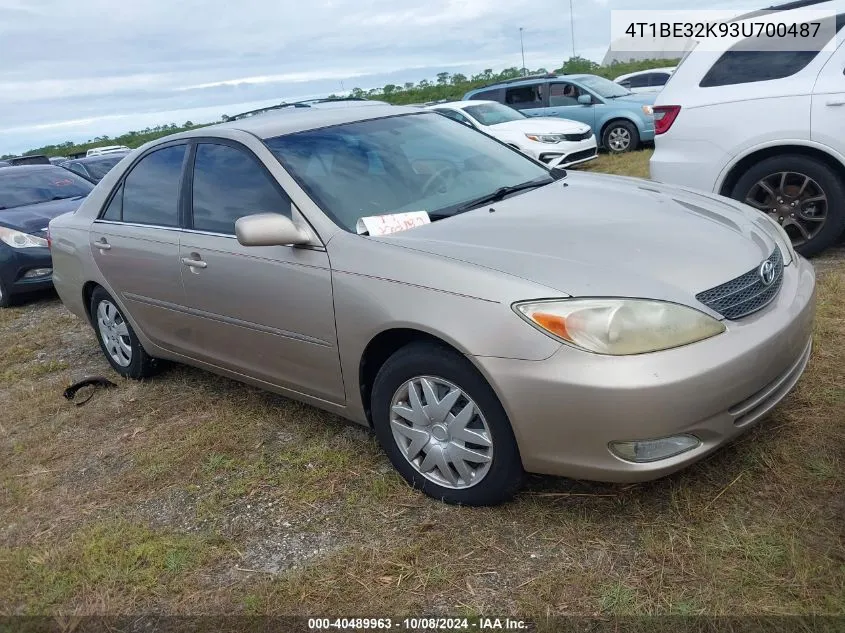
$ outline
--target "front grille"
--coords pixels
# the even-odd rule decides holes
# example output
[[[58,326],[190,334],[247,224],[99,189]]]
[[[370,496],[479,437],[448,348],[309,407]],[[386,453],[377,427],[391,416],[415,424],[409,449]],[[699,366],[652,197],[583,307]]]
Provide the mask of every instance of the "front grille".
[[[782,284],[784,264],[780,251],[777,247],[768,259],[774,266],[774,278],[771,284],[765,285],[762,280],[759,266],[736,278],[723,284],[697,294],[696,299],[728,319],[735,320],[746,316],[765,307],[775,298]]]
[[[565,140],[574,142],[586,140],[590,138],[593,134],[591,130],[582,133],[564,134]]]
[[[572,153],[567,156],[563,161],[567,163],[585,159],[590,158],[596,155],[597,151],[596,149],[589,149]]]

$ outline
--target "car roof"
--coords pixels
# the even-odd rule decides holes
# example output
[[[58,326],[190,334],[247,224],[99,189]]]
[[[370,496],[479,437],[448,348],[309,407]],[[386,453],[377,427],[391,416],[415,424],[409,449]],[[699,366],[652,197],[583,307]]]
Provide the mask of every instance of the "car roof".
[[[517,78],[488,84],[468,91],[467,94],[475,94],[479,92],[507,87],[517,87],[525,85],[532,85],[537,83],[558,80],[566,80],[581,81],[587,78],[597,77],[598,75],[589,73],[571,74],[556,74],[550,73],[542,75],[527,76],[523,78]]]
[[[676,66],[665,67],[653,68],[624,74],[619,76],[613,80],[616,81],[641,75],[645,74],[663,72],[668,73],[672,73],[676,68]]]
[[[79,158],[67,159],[63,162],[84,163],[90,163],[113,159],[121,159],[131,152],[127,151],[123,151],[121,152],[112,152],[88,156],[84,156]]]
[[[402,115],[422,114],[426,111],[418,108],[387,105],[368,105],[367,107],[319,108],[293,108],[268,112],[243,119],[221,123],[172,135],[159,140],[171,140],[212,135],[215,130],[240,130],[254,135],[263,140],[278,136],[338,125]]]

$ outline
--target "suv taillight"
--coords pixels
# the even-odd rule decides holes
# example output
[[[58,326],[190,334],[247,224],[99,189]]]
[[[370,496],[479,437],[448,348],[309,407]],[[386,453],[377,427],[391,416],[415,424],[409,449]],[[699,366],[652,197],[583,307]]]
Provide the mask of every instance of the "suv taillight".
[[[681,106],[669,105],[664,106],[653,106],[655,128],[655,132],[657,135],[666,133],[670,129],[677,117],[681,109]]]

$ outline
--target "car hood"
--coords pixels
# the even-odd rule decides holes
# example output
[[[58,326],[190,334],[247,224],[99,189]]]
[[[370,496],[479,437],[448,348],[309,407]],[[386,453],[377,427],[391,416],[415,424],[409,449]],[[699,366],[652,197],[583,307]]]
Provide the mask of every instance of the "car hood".
[[[463,214],[395,234],[373,239],[507,273],[569,296],[613,296],[650,298],[695,305],[695,294],[742,275],[757,266],[773,252],[777,242],[744,210],[721,199],[647,181],[571,172],[566,179]]]
[[[58,216],[76,210],[84,200],[84,196],[45,202],[2,210],[0,210],[0,225],[30,234],[40,234],[47,228],[49,221]]]
[[[588,132],[591,128],[587,125],[583,123],[566,119],[547,117],[537,117],[501,123],[490,127],[489,129],[496,132],[502,131],[513,132],[549,134],[575,134]]]
[[[629,95],[617,98],[607,100],[608,103],[623,103],[625,102],[646,105],[653,105],[657,95],[657,93],[634,93]]]

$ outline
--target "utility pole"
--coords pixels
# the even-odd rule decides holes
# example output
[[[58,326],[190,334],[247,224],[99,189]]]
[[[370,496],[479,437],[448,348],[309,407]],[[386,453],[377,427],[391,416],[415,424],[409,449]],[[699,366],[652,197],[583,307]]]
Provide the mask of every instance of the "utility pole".
[[[522,59],[522,71],[523,77],[526,73],[525,58],[524,52],[523,33],[523,27],[519,27],[520,36],[520,40]]]
[[[570,18],[571,28],[572,50],[572,56],[576,57],[575,37],[574,24],[573,1],[574,0],[570,0]]]

